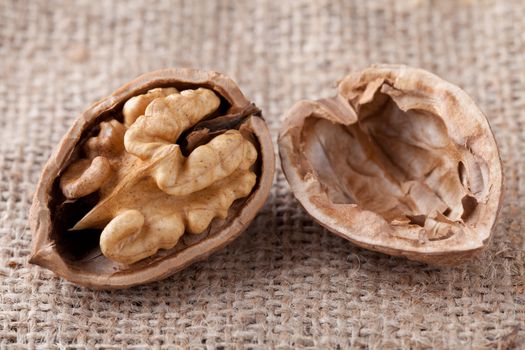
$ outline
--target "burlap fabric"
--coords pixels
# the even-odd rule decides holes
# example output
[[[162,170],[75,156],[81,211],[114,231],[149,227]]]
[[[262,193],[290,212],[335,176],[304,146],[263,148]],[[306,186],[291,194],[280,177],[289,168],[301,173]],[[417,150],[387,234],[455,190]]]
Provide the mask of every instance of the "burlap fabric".
[[[525,246],[522,228],[525,188],[525,6],[522,1],[228,1],[116,1],[0,1],[0,346],[10,348],[214,348],[387,348],[442,349],[525,348]],[[226,249],[164,281],[123,291],[105,292],[87,290],[61,280],[48,271],[27,264],[31,238],[27,223],[28,210],[42,166],[73,120],[85,107],[140,73],[164,67],[190,66],[221,71],[234,78],[246,94],[262,108],[275,139],[283,112],[298,100],[334,95],[335,81],[351,70],[377,62],[403,63],[428,69],[464,88],[487,114],[500,146],[506,174],[505,202],[489,249],[474,261],[458,268],[440,269],[359,249],[322,229],[307,216],[294,199],[280,169],[267,205],[247,231]]]

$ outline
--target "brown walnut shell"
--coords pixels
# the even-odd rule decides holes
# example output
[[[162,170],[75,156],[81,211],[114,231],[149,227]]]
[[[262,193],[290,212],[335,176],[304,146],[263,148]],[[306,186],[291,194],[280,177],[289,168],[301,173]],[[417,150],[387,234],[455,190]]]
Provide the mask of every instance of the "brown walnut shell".
[[[467,259],[487,246],[501,202],[502,188],[502,167],[497,146],[486,117],[463,90],[426,71],[398,65],[378,65],[347,76],[340,82],[337,96],[330,99],[297,102],[286,114],[279,138],[279,149],[283,170],[296,198],[310,215],[327,229],[361,247],[396,256],[439,265],[454,265]]]
[[[145,74],[119,88],[111,95],[95,103],[78,117],[44,167],[34,198],[30,213],[30,225],[33,235],[33,247],[30,262],[51,270],[60,276],[77,284],[99,289],[112,289],[123,288],[163,279],[196,261],[201,260],[228,244],[243,232],[256,215],[268,197],[274,174],[274,151],[270,134],[258,108],[250,103],[231,79],[219,73],[185,69],[166,69]],[[60,177],[71,163],[79,159],[83,143],[98,130],[101,122],[112,120],[123,122],[122,107],[129,99],[153,88],[172,87],[179,90],[205,88],[214,92],[220,99],[220,105],[215,113],[193,127],[192,132],[184,132],[176,142],[191,150],[230,129],[236,129],[251,140],[257,150],[257,159],[252,167],[256,177],[255,185],[248,196],[237,200],[231,206],[225,219],[215,218],[204,233],[196,235],[185,233],[172,249],[160,249],[156,254],[131,264],[123,264],[110,260],[101,254],[99,244],[100,230],[91,229],[76,231],[67,231],[97,203],[96,194],[89,195],[78,200],[67,200],[60,189]]]

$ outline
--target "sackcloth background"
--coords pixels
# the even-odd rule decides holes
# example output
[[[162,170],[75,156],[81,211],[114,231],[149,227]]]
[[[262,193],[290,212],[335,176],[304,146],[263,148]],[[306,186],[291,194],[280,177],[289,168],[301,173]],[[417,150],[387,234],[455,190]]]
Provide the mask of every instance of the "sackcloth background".
[[[285,349],[300,348],[341,349],[490,349],[525,348],[525,246],[522,228],[525,206],[525,7],[524,1],[328,1],[20,1],[0,0],[0,348],[110,348]],[[504,204],[489,249],[472,262],[457,268],[441,269],[360,249],[326,231],[308,217],[295,200],[279,167],[270,198],[250,228],[229,247],[163,281],[122,291],[104,292],[77,287],[27,262],[31,239],[26,218],[41,168],[75,117],[92,103],[141,73],[165,67],[191,67],[221,71],[234,78],[246,95],[263,109],[275,141],[283,114],[295,101],[335,95],[335,82],[351,70],[378,63],[402,63],[427,69],[465,89],[487,114],[501,148],[506,184]]]

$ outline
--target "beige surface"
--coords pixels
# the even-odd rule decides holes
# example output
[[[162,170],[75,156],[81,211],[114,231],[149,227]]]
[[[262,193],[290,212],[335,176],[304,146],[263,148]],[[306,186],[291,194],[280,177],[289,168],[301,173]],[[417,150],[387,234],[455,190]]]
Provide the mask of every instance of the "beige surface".
[[[172,344],[202,348],[389,348],[506,348],[512,341],[518,349],[525,340],[525,244],[522,229],[525,189],[525,6],[521,1],[268,1],[216,2],[212,1],[156,2],[148,7],[141,1],[71,1],[0,1],[0,213],[0,346],[27,347],[110,346],[169,348]],[[30,247],[27,214],[39,172],[49,153],[82,109],[142,72],[169,66],[190,66],[221,71],[233,77],[247,95],[262,108],[275,139],[283,112],[299,99],[325,97],[335,93],[334,81],[350,71],[376,62],[403,63],[427,69],[464,88],[486,112],[501,147],[506,176],[505,202],[489,250],[471,263],[455,269],[439,269],[358,249],[312,222],[294,200],[280,170],[269,201],[249,230],[228,248],[162,282],[119,292],[96,292],[76,287],[26,262]]]

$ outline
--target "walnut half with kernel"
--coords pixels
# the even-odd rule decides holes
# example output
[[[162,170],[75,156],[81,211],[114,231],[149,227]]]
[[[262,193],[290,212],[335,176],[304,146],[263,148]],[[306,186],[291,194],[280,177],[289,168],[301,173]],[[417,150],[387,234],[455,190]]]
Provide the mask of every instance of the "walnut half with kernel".
[[[284,172],[297,199],[313,218],[332,232],[362,247],[388,254],[439,265],[456,265],[486,247],[501,203],[502,187],[502,169],[498,149],[487,119],[464,91],[426,71],[395,65],[379,65],[349,75],[340,82],[338,95],[333,98],[314,101],[300,101],[287,112],[279,139],[279,151]]]
[[[269,193],[274,173],[274,156],[271,137],[258,109],[244,97],[233,81],[221,74],[182,69],[168,69],[143,75],[92,106],[77,120],[46,165],[35,195],[30,217],[34,238],[32,262],[52,270],[59,275],[76,283],[96,288],[121,288],[161,279],[206,256],[230,242],[244,230],[264,203]]]

